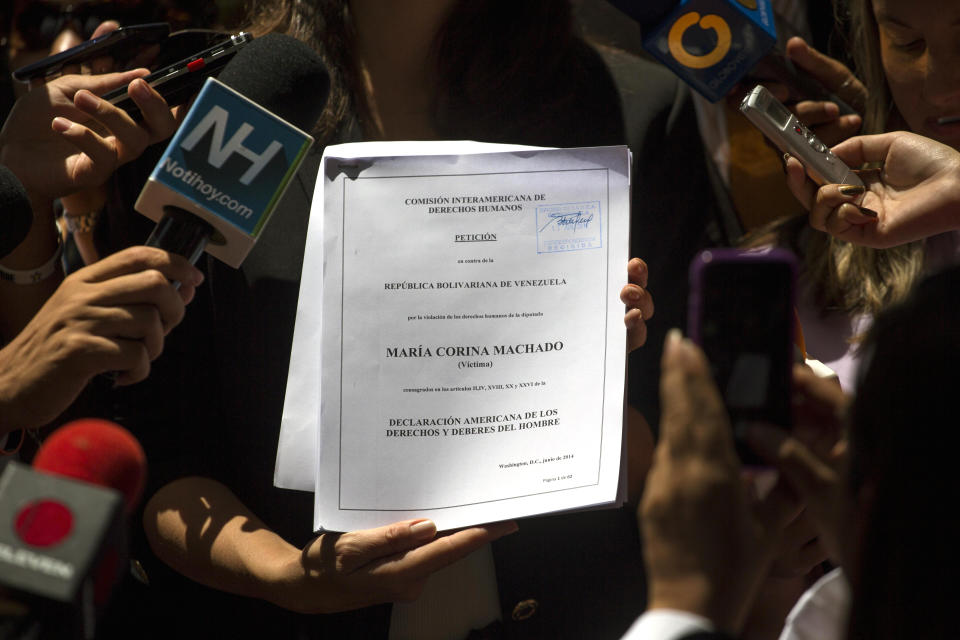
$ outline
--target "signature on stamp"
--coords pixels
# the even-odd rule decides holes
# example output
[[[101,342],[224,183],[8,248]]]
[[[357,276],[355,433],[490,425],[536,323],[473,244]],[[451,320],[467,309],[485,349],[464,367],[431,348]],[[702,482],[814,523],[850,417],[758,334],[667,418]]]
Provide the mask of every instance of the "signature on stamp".
[[[548,222],[539,231],[545,231],[549,226],[554,224],[558,227],[565,230],[574,231],[580,228],[587,230],[594,217],[593,213],[587,214],[581,211],[577,211],[570,213],[550,213]]]
[[[599,201],[590,201],[539,205],[536,209],[536,220],[537,250],[539,254],[602,248],[602,215]]]

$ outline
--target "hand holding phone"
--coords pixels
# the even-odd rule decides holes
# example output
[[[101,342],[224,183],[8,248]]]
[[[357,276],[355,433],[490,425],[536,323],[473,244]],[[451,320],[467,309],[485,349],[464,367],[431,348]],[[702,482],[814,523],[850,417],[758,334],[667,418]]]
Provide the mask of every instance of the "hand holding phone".
[[[138,99],[148,115],[143,126],[138,125],[124,112],[104,102],[96,95],[118,87],[126,87],[143,74],[143,69],[125,72],[93,75],[66,75],[36,87],[16,102],[0,132],[0,162],[12,168],[34,200],[50,200],[103,184],[119,165],[138,157],[147,145],[166,138],[176,129],[176,121],[160,97],[143,84],[145,91]]]
[[[743,464],[761,466],[762,462],[743,441],[743,432],[748,422],[761,422],[788,428],[792,425],[791,384],[794,353],[795,314],[794,309],[796,261],[788,251],[780,249],[759,250],[711,249],[697,254],[690,266],[691,292],[689,302],[689,335],[705,352],[716,382],[725,402],[734,431],[737,452]]]
[[[194,96],[208,77],[216,77],[237,52],[252,40],[253,36],[245,32],[230,36],[223,36],[217,43],[186,56],[179,60],[148,75],[144,79],[151,87],[161,95],[170,107],[184,104]],[[128,94],[124,86],[102,96],[105,100],[125,111],[137,122],[143,118],[139,108]]]

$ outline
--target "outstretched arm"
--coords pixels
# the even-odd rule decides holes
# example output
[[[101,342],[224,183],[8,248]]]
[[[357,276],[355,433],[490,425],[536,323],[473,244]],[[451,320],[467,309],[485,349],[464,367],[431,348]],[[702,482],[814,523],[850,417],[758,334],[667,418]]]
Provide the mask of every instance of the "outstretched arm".
[[[345,533],[324,533],[299,550],[264,525],[226,486],[208,478],[190,477],[174,481],[157,492],[145,507],[144,526],[152,549],[164,562],[188,577],[213,588],[273,602],[281,607],[303,613],[326,613],[349,610],[379,603],[417,599],[430,574],[460,559],[489,542],[518,529],[512,521],[474,527],[437,537],[435,524],[428,520],[409,520],[374,529]]]

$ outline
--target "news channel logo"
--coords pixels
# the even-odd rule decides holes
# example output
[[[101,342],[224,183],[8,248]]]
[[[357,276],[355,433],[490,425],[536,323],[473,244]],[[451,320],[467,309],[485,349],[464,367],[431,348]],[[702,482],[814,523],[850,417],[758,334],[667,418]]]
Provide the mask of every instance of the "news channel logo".
[[[206,82],[185,121],[172,140],[152,178],[251,236],[258,235],[312,143],[310,136],[259,106],[215,79],[210,78]]]
[[[770,0],[689,0],[679,4],[677,8],[653,30],[644,36],[643,46],[710,101],[716,102],[724,98],[745,73],[763,57],[777,40]]]

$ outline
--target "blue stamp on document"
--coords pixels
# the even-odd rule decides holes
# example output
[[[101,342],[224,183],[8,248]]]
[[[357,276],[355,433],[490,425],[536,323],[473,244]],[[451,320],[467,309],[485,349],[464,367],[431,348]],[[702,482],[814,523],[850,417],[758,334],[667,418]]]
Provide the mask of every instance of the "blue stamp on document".
[[[538,253],[561,252],[602,248],[600,204],[598,200],[593,202],[571,203],[537,206],[536,210]]]

